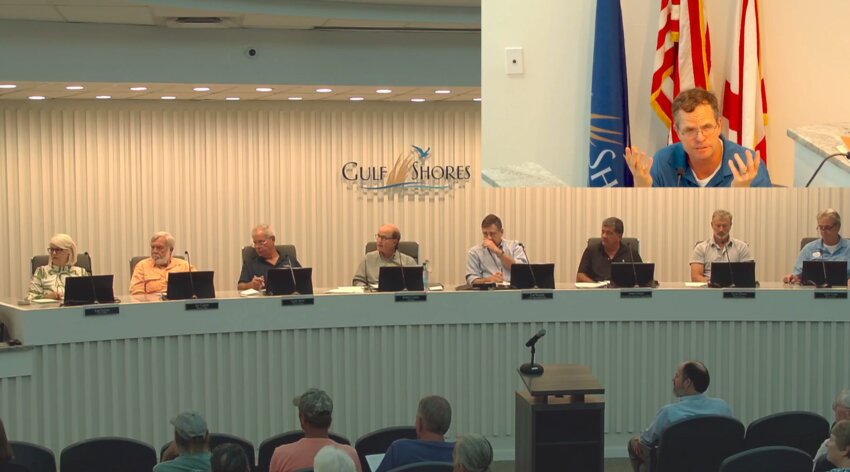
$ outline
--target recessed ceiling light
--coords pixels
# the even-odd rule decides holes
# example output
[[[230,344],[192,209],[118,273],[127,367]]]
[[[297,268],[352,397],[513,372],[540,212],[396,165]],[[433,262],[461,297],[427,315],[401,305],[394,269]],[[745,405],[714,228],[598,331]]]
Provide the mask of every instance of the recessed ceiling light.
[[[416,102],[418,103],[425,102],[425,99],[423,98],[413,98],[412,97],[411,102]]]
[[[451,92],[451,90],[443,89],[441,90],[435,90],[434,93],[437,94],[450,94]]]
[[[83,86],[77,85],[72,85],[70,86],[65,86],[66,90],[83,90],[84,88]]]
[[[28,98],[31,100],[43,100],[47,97],[43,96],[33,95],[35,96],[29,96]]]
[[[298,101],[302,100],[302,97],[296,97],[292,96],[294,97],[288,97],[288,100],[293,101]]]
[[[0,84],[0,89],[12,89],[16,88],[16,85],[12,84]]]
[[[200,92],[205,92],[210,91],[210,88],[208,87],[195,87],[194,86],[193,91]]]
[[[139,86],[140,87],[131,87],[130,90],[133,91],[146,91],[147,89],[147,87],[143,87]]]
[[[480,97],[477,97],[473,98],[473,101],[477,102],[481,102],[482,100],[482,98]]]
[[[390,89],[380,89],[376,90],[376,93],[381,94],[387,94],[392,93],[392,90]]]
[[[177,98],[174,96],[161,96],[161,99],[164,100],[174,100]]]
[[[271,92],[273,89],[269,87],[259,87],[255,89],[258,92]]]
[[[113,98],[109,95],[99,95],[94,98],[98,99],[109,99]]]
[[[350,97],[349,100],[352,101],[363,101],[364,99],[364,97]]]
[[[333,91],[331,88],[319,88],[315,90],[318,93],[329,93]]]
[[[226,97],[226,99],[224,100],[231,101],[239,101],[240,99],[240,97]]]

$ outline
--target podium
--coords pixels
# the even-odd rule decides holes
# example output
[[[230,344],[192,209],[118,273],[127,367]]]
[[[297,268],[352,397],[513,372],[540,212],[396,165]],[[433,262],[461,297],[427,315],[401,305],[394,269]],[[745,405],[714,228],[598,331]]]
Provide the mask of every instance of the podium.
[[[520,375],[528,391],[516,391],[515,428],[515,456],[516,470],[532,472],[603,472],[604,424],[604,390],[587,366],[573,364],[544,365],[544,373],[539,376]]]

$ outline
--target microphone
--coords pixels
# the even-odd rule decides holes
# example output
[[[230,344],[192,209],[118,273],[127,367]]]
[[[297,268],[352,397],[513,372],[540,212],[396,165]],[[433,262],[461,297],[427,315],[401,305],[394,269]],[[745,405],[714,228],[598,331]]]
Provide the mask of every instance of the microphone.
[[[541,338],[546,335],[546,329],[540,329],[536,334],[529,339],[525,345],[527,346],[525,347],[533,347],[539,340]]]
[[[812,176],[806,184],[804,188],[808,188],[814,179],[826,162],[832,158],[841,156],[846,158],[850,161],[850,152],[846,153],[837,153],[830,155],[823,159],[823,160],[816,169]]]
[[[190,287],[192,295],[192,299],[196,299],[199,297],[197,297],[193,281],[192,272],[192,268],[190,259],[188,251],[184,251],[184,255],[186,256],[187,262],[189,265],[189,271],[188,269],[189,274],[188,276],[190,284]]]
[[[730,288],[732,288],[736,287],[735,281],[734,278],[734,271],[731,264],[732,264],[728,254],[729,243],[728,241],[724,252],[728,264],[730,279]]]
[[[679,166],[676,170],[677,176],[677,183],[676,187],[680,187],[682,177],[684,176],[685,172],[684,168],[680,167]]]
[[[87,251],[82,254],[88,256],[91,270],[89,279],[91,283],[91,290],[93,302],[95,305],[100,303],[97,297],[95,285],[94,280],[93,266],[91,263],[91,257]]]
[[[408,286],[406,282],[406,277],[404,271],[404,267],[401,255],[401,252],[396,247],[396,253],[398,256],[399,264],[403,286],[403,290],[401,291],[408,291]]]
[[[821,265],[823,273],[824,278],[824,282],[818,287],[825,288],[831,288],[831,284],[830,284],[827,276],[825,260],[821,258]]]
[[[635,261],[633,250],[631,244],[625,244],[627,248],[628,246],[630,257],[630,262],[633,274],[634,280],[634,287],[638,287],[639,286],[637,274],[636,272]]]
[[[533,286],[534,289],[539,289],[534,272],[532,264],[531,264],[524,245],[521,241],[517,243],[522,250],[528,264],[530,273],[532,278]],[[542,330],[543,334],[545,334],[545,330]]]
[[[289,254],[286,255],[286,256],[293,285],[293,295],[301,295],[298,291],[297,286],[296,279],[292,262],[291,258]]]

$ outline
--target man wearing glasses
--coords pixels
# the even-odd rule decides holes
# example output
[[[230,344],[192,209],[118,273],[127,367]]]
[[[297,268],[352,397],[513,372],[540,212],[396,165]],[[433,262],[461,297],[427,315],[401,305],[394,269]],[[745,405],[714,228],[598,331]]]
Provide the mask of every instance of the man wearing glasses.
[[[804,245],[798,256],[791,274],[785,275],[784,283],[801,283],[801,278],[803,261],[819,260],[832,261],[848,261],[848,284],[850,288],[850,242],[839,234],[841,226],[841,216],[835,209],[826,209],[817,214],[817,229],[821,238]]]
[[[358,286],[373,285],[378,283],[380,267],[387,266],[413,266],[417,265],[416,261],[411,257],[398,250],[401,236],[399,228],[393,224],[384,224],[379,229],[375,236],[377,249],[368,253],[358,267],[353,279],[353,285]]]
[[[504,232],[501,219],[497,215],[490,214],[485,217],[481,224],[481,228],[483,239],[481,243],[469,249],[467,256],[467,263],[465,279],[469,286],[488,284],[502,284],[509,283],[511,278],[511,268],[514,263],[528,264],[522,246],[516,241],[503,239]]]
[[[626,148],[625,156],[637,187],[768,187],[772,185],[766,166],[761,161],[759,154],[726,139],[720,133],[722,121],[716,97],[711,93],[699,87],[681,92],[673,101],[672,108],[675,130],[682,141],[661,149],[652,157],[648,159],[646,153],[640,151],[634,146]]]
[[[243,265],[237,286],[239,290],[253,289],[258,291],[264,289],[264,281],[269,269],[275,268],[294,267],[302,267],[296,258],[284,257],[277,251],[275,243],[276,239],[274,232],[268,224],[261,224],[252,229],[252,241],[256,256],[247,261],[243,261]]]

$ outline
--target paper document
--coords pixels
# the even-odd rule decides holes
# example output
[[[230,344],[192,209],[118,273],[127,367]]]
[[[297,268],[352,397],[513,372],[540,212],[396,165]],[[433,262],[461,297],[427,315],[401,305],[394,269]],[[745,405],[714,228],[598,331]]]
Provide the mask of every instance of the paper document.
[[[575,288],[602,288],[607,287],[608,283],[607,281],[602,281],[598,282],[575,282]]]
[[[245,297],[260,295],[260,292],[254,289],[248,289],[239,292],[240,296]]]
[[[329,290],[325,293],[334,294],[349,294],[364,293],[364,287],[360,286],[344,286]]]
[[[59,302],[59,300],[51,299],[34,299],[30,301],[33,303],[40,304],[60,303]]]
[[[384,458],[385,454],[375,454],[366,456],[367,463],[372,471],[376,471],[379,467]]]
[[[701,287],[707,287],[707,282],[685,282],[685,286],[688,287],[694,288]]]

